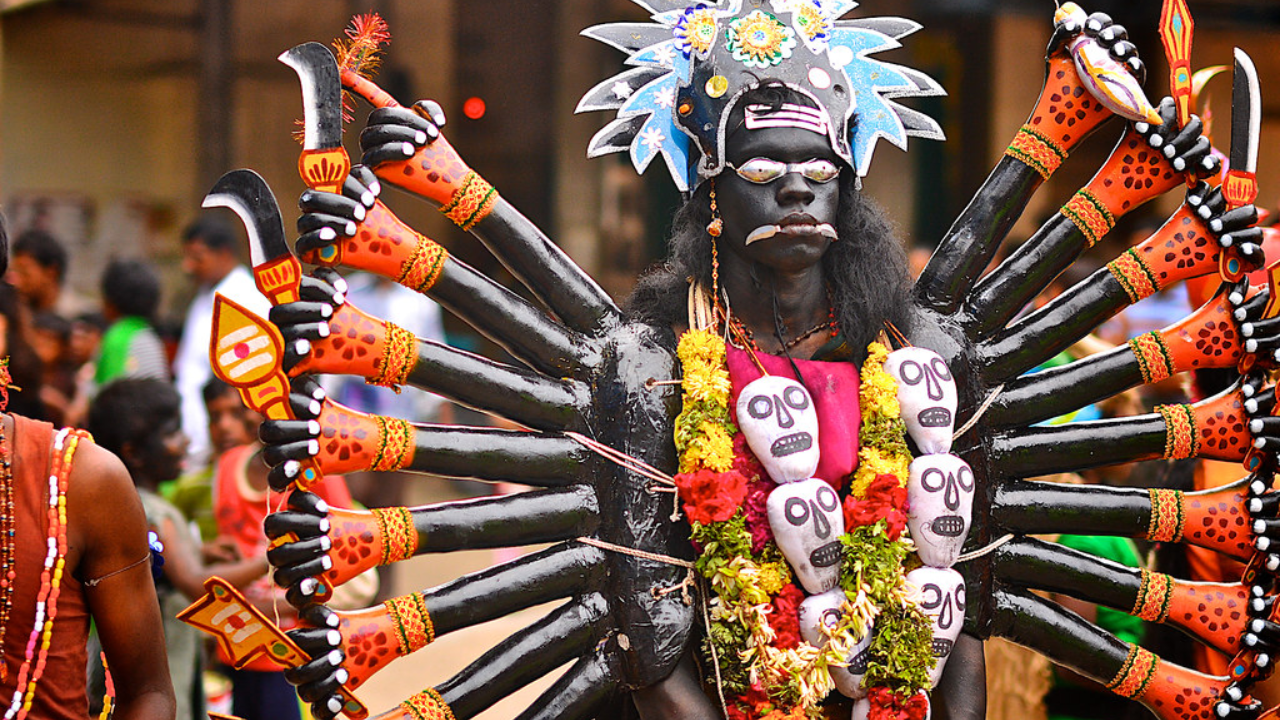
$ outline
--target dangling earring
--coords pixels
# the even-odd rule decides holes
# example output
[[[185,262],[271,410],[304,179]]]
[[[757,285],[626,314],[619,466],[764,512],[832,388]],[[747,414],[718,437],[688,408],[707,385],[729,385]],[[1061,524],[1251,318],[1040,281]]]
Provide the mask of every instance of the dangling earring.
[[[714,179],[711,179],[710,202],[711,220],[707,226],[707,231],[713,238],[717,238],[722,234],[723,228],[723,222],[720,216],[719,216],[714,183]]]
[[[712,284],[713,302],[718,306],[720,299],[718,280],[718,240],[723,230],[723,222],[719,215],[714,182],[712,178],[710,188],[710,209],[712,218],[707,227],[707,231],[711,238],[712,274]]]

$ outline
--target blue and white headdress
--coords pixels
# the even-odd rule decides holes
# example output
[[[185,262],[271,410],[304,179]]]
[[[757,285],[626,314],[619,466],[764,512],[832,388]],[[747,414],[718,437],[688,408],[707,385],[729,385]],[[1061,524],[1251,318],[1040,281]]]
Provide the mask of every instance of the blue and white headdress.
[[[875,59],[870,55],[900,47],[898,40],[920,29],[919,24],[904,18],[882,17],[839,20],[859,3],[847,0],[631,0],[651,12],[654,23],[619,23],[596,26],[582,33],[628,53],[627,70],[599,84],[584,96],[576,111],[617,110],[617,117],[593,138],[588,151],[590,157],[627,151],[636,170],[642,173],[660,155],[680,190],[687,191],[724,169],[724,144],[729,115],[740,97],[764,80],[778,80],[810,99],[829,120],[824,124],[833,148],[861,177],[867,174],[877,141],[883,138],[905,150],[908,136],[942,140],[942,130],[932,118],[893,101],[897,98],[946,94],[935,81],[917,70]]]

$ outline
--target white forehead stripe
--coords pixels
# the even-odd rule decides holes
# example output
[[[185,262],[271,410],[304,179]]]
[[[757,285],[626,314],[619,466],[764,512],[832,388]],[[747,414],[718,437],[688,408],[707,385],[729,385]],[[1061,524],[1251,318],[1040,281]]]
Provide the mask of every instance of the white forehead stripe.
[[[745,125],[747,129],[758,129],[792,127],[810,131],[825,136],[829,135],[829,120],[826,113],[816,108],[796,104],[784,103],[780,107],[760,104],[748,105],[745,111]]]

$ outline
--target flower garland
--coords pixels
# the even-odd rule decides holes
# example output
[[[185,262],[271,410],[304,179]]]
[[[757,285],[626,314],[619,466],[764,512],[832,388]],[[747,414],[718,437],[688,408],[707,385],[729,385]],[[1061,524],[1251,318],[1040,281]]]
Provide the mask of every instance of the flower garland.
[[[889,351],[880,343],[873,344],[862,370],[860,398],[863,412],[858,470],[851,476],[844,508],[846,527],[840,585],[847,597],[842,620],[821,649],[802,640],[797,611],[805,596],[773,538],[766,514],[766,497],[775,487],[733,423],[728,406],[731,388],[724,341],[713,329],[690,330],[682,334],[677,353],[683,365],[683,410],[676,420],[675,441],[680,460],[676,482],[698,554],[697,569],[710,585],[709,622],[704,648],[709,662],[717,662],[729,720],[795,720],[820,717],[820,705],[835,687],[828,668],[843,665],[874,619],[866,680],[874,720],[922,719],[928,707],[919,693],[928,687],[928,671],[932,664],[931,624],[908,596],[903,569],[913,548],[906,534],[906,478],[910,458],[896,395],[896,382],[882,367]]]

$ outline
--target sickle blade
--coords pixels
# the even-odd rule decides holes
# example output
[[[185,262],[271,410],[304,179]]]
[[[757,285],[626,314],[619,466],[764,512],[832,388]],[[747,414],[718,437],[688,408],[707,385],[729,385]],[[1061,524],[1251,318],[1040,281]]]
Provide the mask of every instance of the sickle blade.
[[[296,300],[302,269],[287,244],[282,216],[277,202],[270,188],[262,177],[252,170],[242,169],[229,172],[219,179],[202,203],[205,208],[222,207],[230,209],[240,217],[246,229],[255,279],[260,290],[275,304]]]
[[[342,88],[340,75],[336,60],[330,50],[320,43],[310,42],[293,47],[277,58],[296,72],[301,83],[304,111],[304,150],[322,150],[341,146],[343,126],[341,93]]]
[[[1236,47],[1233,91],[1231,152],[1230,153],[1231,169],[1251,174],[1256,172],[1261,121],[1261,106],[1260,87],[1255,66],[1249,55]]]

